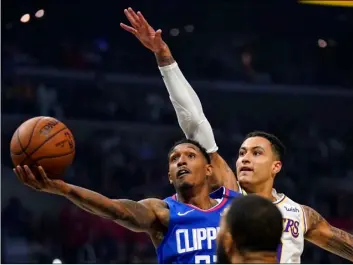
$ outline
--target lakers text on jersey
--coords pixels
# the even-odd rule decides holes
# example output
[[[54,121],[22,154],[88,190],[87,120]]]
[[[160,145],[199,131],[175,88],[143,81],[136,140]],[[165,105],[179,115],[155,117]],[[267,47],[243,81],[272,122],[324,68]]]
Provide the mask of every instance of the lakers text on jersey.
[[[304,247],[304,235],[306,231],[306,226],[304,212],[300,204],[297,203],[287,197],[283,194],[280,194],[273,190],[273,196],[278,199],[274,203],[279,209],[281,211],[283,218],[283,232],[281,240],[281,244],[278,249],[277,256],[278,262],[283,263],[300,263],[302,254]]]

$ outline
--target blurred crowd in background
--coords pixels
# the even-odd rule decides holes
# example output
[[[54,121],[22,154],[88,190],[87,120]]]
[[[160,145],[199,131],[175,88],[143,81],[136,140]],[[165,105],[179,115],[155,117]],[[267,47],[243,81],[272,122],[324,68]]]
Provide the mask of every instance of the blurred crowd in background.
[[[22,4],[6,3],[8,10],[3,21],[2,87],[2,263],[51,263],[55,258],[67,263],[156,263],[155,250],[146,235],[130,232],[107,220],[88,214],[61,198],[32,191],[19,183],[12,172],[9,151],[10,139],[16,128],[28,118],[41,115],[56,117],[66,123],[75,136],[77,152],[74,164],[68,171],[65,180],[114,198],[142,199],[148,197],[164,198],[174,193],[167,177],[167,153],[173,143],[183,137],[152,54],[139,44],[137,39],[119,29],[119,22],[124,20],[122,9],[131,6],[142,11],[155,27],[163,30],[164,37],[185,75],[200,96],[205,113],[214,129],[216,139],[221,154],[233,168],[240,144],[245,134],[254,130],[264,130],[278,135],[287,147],[287,156],[284,161],[284,170],[276,179],[276,188],[298,202],[313,207],[335,226],[353,233],[353,118],[353,55],[350,48],[353,42],[349,35],[353,28],[352,9],[304,6],[289,2],[274,6],[268,3],[221,1],[206,1],[201,6],[198,2],[174,1],[119,1],[105,4],[73,1],[64,5],[59,1],[48,3],[19,1]],[[303,263],[345,263],[342,259],[307,243],[302,259]],[[28,12],[31,16],[27,23],[20,22],[19,17]],[[39,8],[44,10],[44,17],[37,18],[33,15]]]

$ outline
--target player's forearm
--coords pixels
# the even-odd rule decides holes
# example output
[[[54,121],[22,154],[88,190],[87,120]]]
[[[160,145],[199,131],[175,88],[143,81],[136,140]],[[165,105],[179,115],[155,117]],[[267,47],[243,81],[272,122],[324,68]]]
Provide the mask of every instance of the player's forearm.
[[[307,240],[320,247],[330,252],[353,262],[353,235],[350,234],[340,229],[331,226],[327,229],[321,233],[312,234],[309,232],[306,236]]]
[[[350,234],[340,229],[331,226],[330,228],[332,235],[324,247],[327,250],[333,253],[353,262],[353,235]]]
[[[351,261],[353,261],[353,235],[346,232],[330,225],[320,214],[310,207],[302,205],[308,225],[306,235],[305,233],[305,238],[312,243],[318,246],[335,254]]]
[[[147,232],[151,227],[156,218],[155,214],[142,203],[125,199],[113,200],[93,191],[80,187],[68,184],[67,187],[60,193],[79,207],[98,216],[112,220],[130,230],[137,232]]]
[[[176,112],[179,124],[186,137],[198,141],[210,153],[216,152],[218,148],[216,144],[211,126],[204,114],[200,100],[195,92],[179,68],[177,63],[173,59],[173,63],[163,66],[159,65],[159,68],[163,77],[163,80],[169,93],[170,99]],[[166,54],[172,55],[171,54],[166,51]]]
[[[100,194],[90,190],[80,187],[74,185],[66,184],[67,185],[61,194],[71,201],[76,205],[81,208],[87,211],[108,219],[115,220],[123,218],[123,214],[118,204],[114,203],[114,201]]]

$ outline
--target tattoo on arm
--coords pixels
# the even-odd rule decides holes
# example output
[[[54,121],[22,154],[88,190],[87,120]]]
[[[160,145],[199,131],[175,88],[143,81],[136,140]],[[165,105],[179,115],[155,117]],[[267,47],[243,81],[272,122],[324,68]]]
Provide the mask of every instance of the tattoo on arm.
[[[353,262],[353,235],[350,234],[344,231],[337,228],[331,226],[330,228],[332,235],[332,237],[328,240],[327,245],[327,249],[336,254]]]
[[[168,46],[165,43],[165,46],[160,52],[156,53],[155,54],[158,65],[159,66],[161,67],[169,65],[175,62],[175,61]]]
[[[314,228],[316,228],[316,226],[323,222],[327,222],[326,221],[320,214],[310,207],[303,205],[302,206],[304,210],[307,221],[308,229],[309,227]]]
[[[139,232],[148,231],[156,220],[157,218],[153,210],[144,205],[143,203],[129,200],[112,200],[98,193],[79,187],[71,185],[71,189],[66,195],[66,197],[79,207],[89,212],[105,218],[110,219],[131,230]]]
[[[159,66],[161,67],[169,65],[175,62],[174,58],[170,55],[170,56],[157,55],[156,53],[156,57],[158,65]]]
[[[120,209],[120,217],[114,221],[122,225],[135,231],[143,230],[147,231],[151,229],[157,219],[157,218],[153,210],[149,209],[142,203],[125,199],[118,200],[112,200],[119,205]]]
[[[307,231],[305,236],[307,240],[320,247],[348,260],[353,261],[353,235],[350,234],[342,230],[332,226],[317,212],[311,208],[307,206],[303,206],[307,222]]]

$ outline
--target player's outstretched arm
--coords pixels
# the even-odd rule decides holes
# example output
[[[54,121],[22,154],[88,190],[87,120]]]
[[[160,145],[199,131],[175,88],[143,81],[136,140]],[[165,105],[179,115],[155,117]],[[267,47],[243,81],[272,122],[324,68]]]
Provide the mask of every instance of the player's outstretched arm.
[[[195,92],[179,68],[172,55],[168,46],[162,39],[161,35],[162,31],[159,29],[156,31],[152,28],[140,12],[135,13],[131,8],[123,10],[126,16],[131,24],[131,26],[122,23],[120,24],[123,29],[133,34],[143,45],[154,53],[165,84],[169,93],[170,99],[176,112],[179,124],[185,135],[189,139],[197,140],[211,155],[214,175],[214,184],[217,186],[225,186],[230,189],[234,190],[238,190],[236,179],[234,174],[226,162],[217,152],[218,149],[211,126],[204,114],[200,100]]]
[[[131,230],[137,232],[149,232],[153,230],[158,222],[159,221],[155,210],[163,207],[164,202],[157,199],[149,199],[138,202],[124,199],[118,200],[113,200],[93,191],[80,187],[68,184],[61,180],[52,180],[47,177],[43,167],[38,167],[39,174],[34,175],[27,165],[23,167],[18,166],[14,171],[18,178],[26,185],[34,189],[63,196],[70,200],[79,207],[89,212],[105,218],[110,219]]]
[[[342,230],[332,226],[317,212],[313,209],[307,206],[303,205],[307,226],[307,230],[305,236],[306,239],[312,243],[320,247],[337,255],[353,262],[353,235],[350,234]]]

